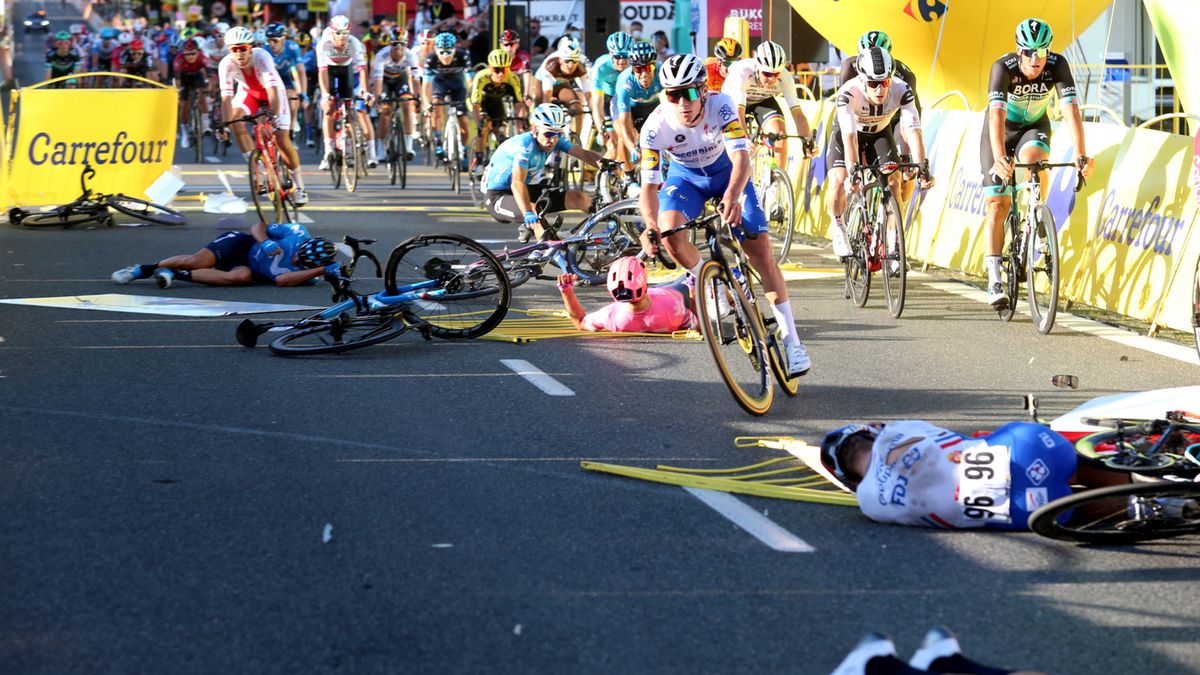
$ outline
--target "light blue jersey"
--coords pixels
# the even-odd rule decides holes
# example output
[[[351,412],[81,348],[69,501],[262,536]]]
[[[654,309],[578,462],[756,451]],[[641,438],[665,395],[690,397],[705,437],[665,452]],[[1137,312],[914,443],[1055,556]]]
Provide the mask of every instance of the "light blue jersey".
[[[657,102],[657,95],[662,89],[657,70],[650,88],[643,88],[636,78],[632,68],[628,68],[618,76],[613,102],[614,110],[614,119],[624,113],[631,113],[635,106]]]
[[[543,150],[537,143],[534,132],[526,132],[505,140],[497,149],[487,167],[485,183],[488,190],[511,190],[512,174],[515,167],[519,166],[527,170],[526,184],[539,183],[550,154],[556,151],[566,153],[575,147],[562,136],[551,150]]]
[[[618,80],[623,71],[618,71],[615,67],[610,54],[604,54],[593,63],[592,70],[592,88],[601,92],[607,96],[614,96]]]

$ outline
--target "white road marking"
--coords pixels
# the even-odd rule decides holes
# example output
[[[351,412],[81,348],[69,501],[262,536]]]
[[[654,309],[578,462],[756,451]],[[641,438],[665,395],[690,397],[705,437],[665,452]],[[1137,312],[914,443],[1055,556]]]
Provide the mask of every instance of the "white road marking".
[[[332,538],[332,529],[333,531],[332,524],[326,523],[324,527],[322,538],[323,543],[328,543]]]
[[[516,359],[501,359],[501,363],[512,370],[550,396],[574,396],[573,391],[527,361]]]
[[[713,509],[772,549],[783,552],[815,552],[815,548],[728,493],[699,488],[685,487],[684,489]]]
[[[1163,340],[1141,335],[1125,329],[1108,325],[1101,322],[1060,311],[1056,315],[1055,327],[1062,327],[1132,348],[1191,364],[1200,364],[1200,358],[1195,349]],[[932,281],[925,284],[933,288],[986,304],[986,292],[964,283],[951,281]],[[1029,314],[1027,301],[1021,300],[1017,306],[1017,311],[1025,316]]]

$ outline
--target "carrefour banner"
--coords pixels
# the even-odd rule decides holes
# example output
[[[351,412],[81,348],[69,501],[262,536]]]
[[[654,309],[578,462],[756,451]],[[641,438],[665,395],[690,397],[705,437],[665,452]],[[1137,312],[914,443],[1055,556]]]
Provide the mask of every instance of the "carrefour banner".
[[[89,186],[99,192],[139,195],[172,164],[176,135],[177,91],[169,86],[140,89],[45,89],[33,87],[20,90],[17,107],[15,130],[7,156],[8,195],[10,204],[19,205],[59,204],[71,201],[80,195],[80,176],[86,163],[97,171]]]

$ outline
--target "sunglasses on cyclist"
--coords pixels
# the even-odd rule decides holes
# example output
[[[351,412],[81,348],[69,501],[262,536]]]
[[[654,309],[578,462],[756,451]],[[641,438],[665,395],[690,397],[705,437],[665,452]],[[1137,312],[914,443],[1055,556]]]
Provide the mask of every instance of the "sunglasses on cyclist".
[[[883,80],[867,80],[866,83],[867,88],[872,89],[877,89],[886,88],[890,87],[891,83],[891,78]]]
[[[275,43],[279,43],[283,42],[286,38],[278,37],[276,38],[268,38],[268,42]]]
[[[249,45],[237,45],[229,47],[229,51],[232,53],[243,53],[248,52],[253,48]]]
[[[760,77],[765,80],[772,80],[780,77],[781,73],[777,72],[760,71]]]
[[[502,41],[501,46],[505,48],[517,46],[520,43],[516,42],[503,42]]]
[[[1048,49],[1044,48],[1039,49],[1019,49],[1018,51],[1021,56],[1028,58],[1045,58],[1048,53]]]
[[[539,132],[539,135],[543,138],[547,140],[556,140],[563,136],[563,132],[544,130]]]
[[[491,72],[498,75],[504,75],[508,73],[509,69],[508,67],[492,67]]]
[[[668,90],[663,91],[666,97],[671,103],[677,103],[684,99],[690,101],[694,101],[700,98],[703,94],[703,90],[701,86],[692,86],[684,88]]]
[[[637,65],[633,66],[633,71],[636,73],[640,73],[653,72],[655,65],[653,64],[647,64],[645,65]]]
[[[436,53],[440,56],[451,56],[454,54],[454,50],[436,50]]]
[[[333,30],[333,37],[346,37],[350,35],[350,30]]]

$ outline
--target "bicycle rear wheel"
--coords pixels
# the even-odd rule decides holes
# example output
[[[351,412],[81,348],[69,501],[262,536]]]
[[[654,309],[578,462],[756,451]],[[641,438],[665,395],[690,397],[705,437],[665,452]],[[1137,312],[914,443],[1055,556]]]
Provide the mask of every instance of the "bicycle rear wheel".
[[[196,92],[195,87],[189,90],[188,100],[189,104],[189,129],[184,133],[189,133],[194,137],[193,142],[195,162],[199,164],[204,162],[203,147],[203,139],[201,117],[202,113],[199,104],[199,97]]]
[[[251,153],[249,160],[249,178],[251,195],[260,221],[270,223],[282,222],[283,212],[280,196],[280,191],[276,183],[278,176],[267,163],[261,151],[256,148]]]
[[[184,217],[179,213],[173,210],[146,200],[121,194],[117,194],[107,197],[106,205],[126,215],[148,222],[165,225],[181,225],[186,222]]]
[[[1047,207],[1040,205],[1033,212],[1034,220],[1026,246],[1026,289],[1031,315],[1035,327],[1041,335],[1049,333],[1053,326],[1056,318],[1059,283],[1059,260],[1056,223],[1052,214]]]
[[[868,263],[870,252],[869,230],[871,226],[862,195],[851,195],[844,218],[845,234],[853,254],[844,262],[847,294],[858,308],[864,307],[870,295],[871,276]],[[832,228],[837,224],[831,224]]]
[[[595,238],[570,245],[568,249],[568,263],[581,281],[590,284],[603,283],[608,267],[620,257],[635,254],[640,247],[639,237],[643,224],[640,206],[636,200],[626,200],[608,205],[589,217],[574,230],[576,234]]]
[[[9,219],[12,224],[33,228],[57,227],[68,228],[91,223],[107,223],[111,225],[111,217],[104,205],[92,204],[82,204],[72,205],[68,204],[45,212],[28,212],[17,208],[9,209]]]
[[[760,196],[762,207],[766,215],[771,238],[779,243],[780,249],[776,257],[777,262],[781,263],[786,260],[792,243],[795,209],[794,197],[790,179],[781,169],[775,168],[771,172],[769,181],[763,189],[764,194]]]
[[[903,223],[898,204],[893,195],[886,202],[884,212],[886,219],[882,232],[883,264],[881,270],[887,307],[892,318],[899,318],[903,312],[906,295],[907,262]]]
[[[1197,483],[1163,481],[1150,483],[1138,483],[1088,490],[1053,501],[1034,512],[1029,519],[1030,529],[1039,535],[1058,540],[1097,544],[1121,544],[1172,537],[1200,532],[1200,487]],[[1164,502],[1159,500],[1186,500],[1191,506],[1176,502]],[[1143,515],[1135,515],[1140,510]]]
[[[361,317],[339,317],[332,320],[315,319],[309,324],[287,332],[274,339],[269,345],[272,352],[285,356],[339,353],[373,345],[392,339],[405,331],[408,327],[403,321],[393,316],[370,315]]]
[[[763,326],[757,309],[750,304],[744,294],[746,287],[733,283],[723,265],[710,259],[702,266],[696,288],[696,307],[703,335],[720,373],[733,397],[743,409],[754,415],[763,415],[769,410],[773,399],[773,387],[769,355]]]
[[[498,260],[487,248],[468,238],[452,234],[432,234],[418,236],[401,243],[392,251],[386,266],[385,287],[389,296],[406,290],[411,286],[437,280],[436,286],[425,290],[429,295],[405,304],[403,314],[408,323],[429,325],[431,335],[452,339],[476,338],[487,333],[504,319],[511,302],[511,286],[507,275]]]

